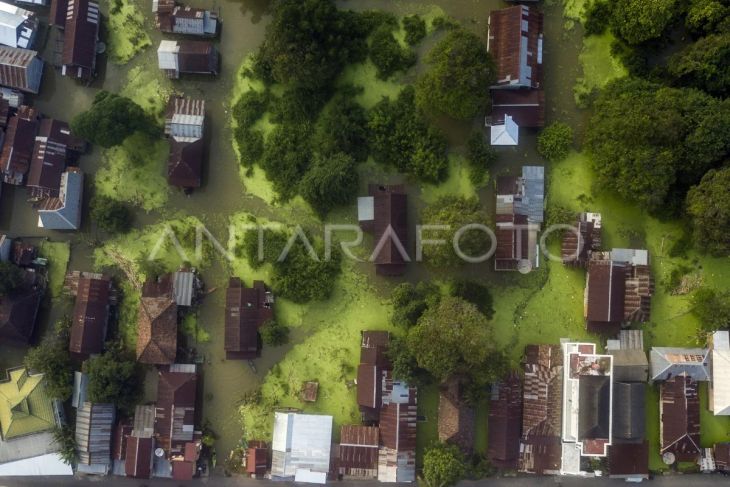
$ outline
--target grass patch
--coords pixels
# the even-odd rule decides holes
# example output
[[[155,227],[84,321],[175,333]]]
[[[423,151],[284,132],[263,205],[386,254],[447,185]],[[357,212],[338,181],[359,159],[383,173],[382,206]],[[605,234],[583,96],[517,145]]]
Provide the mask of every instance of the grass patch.
[[[418,393],[418,415],[424,417],[426,421],[419,421],[417,424],[416,449],[416,457],[418,466],[420,467],[425,450],[433,444],[438,442],[438,416],[439,394],[438,385],[434,384],[430,384],[419,388]]]
[[[583,38],[583,46],[579,58],[583,73],[582,77],[577,79],[574,88],[574,94],[577,104],[582,105],[598,90],[614,79],[628,75],[627,71],[619,59],[612,56],[611,51],[611,45],[616,38],[607,30],[604,34],[587,36]]]
[[[108,32],[108,47],[109,59],[116,64],[126,64],[137,54],[152,44],[145,25],[145,16],[135,0],[111,0],[109,7]]]
[[[119,283],[121,294],[121,301],[119,305],[119,320],[118,324],[119,330],[119,336],[128,350],[136,350],[137,336],[138,311],[141,298],[141,292],[133,286],[129,280],[125,279],[121,279]]]
[[[48,289],[52,298],[56,298],[61,295],[68,264],[70,259],[70,242],[52,242],[47,239],[40,243],[39,256],[48,259]]]
[[[563,15],[568,19],[579,22],[584,23],[586,19],[586,9],[590,3],[590,0],[563,0]]]
[[[370,329],[389,329],[389,304],[380,299],[365,277],[347,264],[330,300],[304,305],[295,323],[287,322],[281,314],[278,319],[285,324],[301,327],[306,337],[302,342],[295,345],[280,362],[271,369],[264,379],[261,388],[261,399],[258,405],[243,405],[240,410],[245,439],[258,439],[270,437],[273,420],[273,407],[300,407],[304,412],[321,413],[333,415],[335,424],[334,441],[338,439],[340,425],[361,422],[356,400],[356,389],[348,384],[355,376],[359,358],[360,331]],[[309,380],[319,380],[319,396],[316,403],[304,403],[298,398],[302,383]]]
[[[141,66],[136,66],[129,71],[127,75],[127,81],[125,85],[121,90],[120,94],[131,99],[143,108],[146,112],[154,115],[157,119],[159,123],[163,123],[164,113],[169,97],[174,91],[170,80],[162,75],[161,71],[156,69],[151,69]]]
[[[187,313],[180,324],[180,329],[183,334],[191,339],[198,344],[210,342],[211,338],[210,333],[202,327],[201,328],[197,315],[193,313]]]
[[[459,196],[468,198],[476,196],[476,189],[470,179],[470,170],[468,161],[462,156],[450,153],[449,157],[448,178],[442,183],[438,185],[428,184],[421,185],[421,199],[429,204],[433,203],[439,198],[445,196]]]
[[[121,145],[104,151],[102,166],[96,174],[95,183],[97,194],[109,197],[116,200],[130,203],[147,211],[158,209],[164,206],[167,202],[170,190],[166,178],[163,173],[169,151],[169,143],[163,139],[155,140],[151,146],[149,138],[140,134],[133,134]]]
[[[726,416],[715,416],[708,408],[709,397],[708,395],[709,383],[705,382],[701,382],[699,386],[700,404],[701,446],[708,448],[712,447],[717,443],[726,442],[730,442],[730,417]]]

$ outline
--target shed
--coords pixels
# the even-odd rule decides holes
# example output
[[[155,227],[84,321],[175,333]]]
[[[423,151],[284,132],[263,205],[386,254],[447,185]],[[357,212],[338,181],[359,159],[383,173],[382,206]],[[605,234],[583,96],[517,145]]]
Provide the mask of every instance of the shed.
[[[510,115],[505,114],[500,118],[502,123],[493,123],[490,127],[490,144],[496,146],[514,146],[518,145],[519,139],[519,128],[517,124]]]

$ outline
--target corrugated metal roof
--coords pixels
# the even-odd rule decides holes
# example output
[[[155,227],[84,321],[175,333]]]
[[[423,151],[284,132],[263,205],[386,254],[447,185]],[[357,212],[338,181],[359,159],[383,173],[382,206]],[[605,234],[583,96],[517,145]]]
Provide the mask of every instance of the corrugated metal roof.
[[[192,303],[195,276],[193,272],[187,271],[179,271],[174,273],[173,288],[174,298],[177,305],[182,306],[190,306]]]
[[[310,470],[327,474],[329,470],[333,420],[333,416],[276,412],[275,417],[272,446],[274,458],[271,472],[273,476],[285,478],[294,477],[299,470]]]

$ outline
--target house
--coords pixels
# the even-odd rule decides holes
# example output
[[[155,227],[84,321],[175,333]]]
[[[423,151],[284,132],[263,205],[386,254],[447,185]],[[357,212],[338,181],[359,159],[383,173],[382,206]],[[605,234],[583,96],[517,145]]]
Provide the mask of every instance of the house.
[[[342,478],[364,480],[377,478],[380,436],[378,427],[358,425],[343,425],[341,429],[337,468],[338,475]]]
[[[25,184],[27,175],[32,161],[35,139],[40,123],[40,113],[37,109],[22,105],[14,116],[9,119],[4,141],[0,155],[0,165],[5,183],[21,186]],[[2,77],[2,68],[0,68],[0,77]]]
[[[154,437],[147,437],[129,436],[126,440],[125,473],[127,477],[139,479],[150,479],[152,475],[153,459],[155,444]]]
[[[561,472],[568,474],[582,474],[581,457],[606,457],[612,441],[613,417],[613,356],[596,353],[596,345],[592,343],[563,342],[563,412],[562,431],[563,447]]]
[[[99,277],[80,277],[73,312],[69,348],[70,352],[85,357],[102,353],[108,327],[112,288],[112,280],[104,275]]]
[[[538,233],[544,220],[544,166],[523,166],[521,177],[502,176],[497,179],[496,214],[497,227],[495,232],[497,240],[495,259],[495,270],[528,272],[539,265],[538,244]]]
[[[159,365],[170,364],[174,363],[177,355],[177,338],[178,316],[177,304],[173,298],[172,276],[168,274],[159,278],[147,280],[143,287],[138,316],[137,360],[142,363]]]
[[[115,422],[116,412],[115,404],[97,404],[86,402],[81,407],[77,409],[75,438],[77,446],[78,462],[77,468],[79,472],[89,474],[108,475],[112,464],[111,458],[112,438]]]
[[[168,181],[170,185],[190,190],[201,186],[204,151],[205,101],[198,99],[188,99],[178,96],[172,96],[168,103],[165,120],[165,133],[170,139],[170,152],[168,160]]]
[[[252,288],[247,288],[240,279],[235,277],[230,279],[226,295],[225,344],[226,358],[230,360],[249,360],[257,357],[260,351],[259,344],[258,329],[265,323],[275,317],[273,308],[274,298],[272,293],[268,291],[263,281],[254,281]]]
[[[576,267],[586,267],[591,259],[592,253],[600,250],[602,241],[601,235],[602,225],[601,213],[583,212],[579,214],[574,231],[569,230],[564,233],[561,244],[561,255],[563,264]]]
[[[519,468],[521,472],[543,475],[560,473],[562,449],[561,443],[562,417],[563,355],[558,345],[529,345],[525,347],[523,398],[522,436],[520,444],[520,453]]]
[[[45,198],[38,205],[38,227],[53,230],[78,230],[81,224],[81,216],[83,192],[83,172],[76,167],[69,167],[62,174],[58,197]]]
[[[370,260],[375,262],[377,275],[394,276],[403,274],[410,259],[406,250],[408,243],[407,195],[403,185],[383,185],[369,184],[368,189],[368,197],[358,197],[358,220],[363,231],[372,232],[375,244]]]
[[[48,22],[50,26],[55,26],[61,30],[65,29],[66,21],[66,17],[68,6],[68,0],[51,0],[50,5],[50,10]]]
[[[36,94],[39,92],[43,70],[43,61],[38,57],[38,53],[32,50],[2,46],[0,46],[0,84],[8,88]]]
[[[201,433],[195,430],[197,389],[198,378],[195,364],[174,364],[167,368],[163,368],[159,373],[158,395],[155,412],[154,430],[158,447],[164,450],[171,462],[177,457],[183,456],[187,458],[186,451],[189,443],[194,443],[200,439]]]
[[[644,250],[622,249],[614,249],[610,252],[592,252],[588,267],[588,273],[584,301],[584,313],[587,329],[595,333],[614,335],[618,333],[623,325],[634,322],[642,323],[649,320],[654,284],[648,261],[648,253]],[[643,257],[639,259],[630,256],[635,252],[639,252]]]
[[[185,481],[192,480],[198,472],[197,462],[200,458],[200,454],[202,449],[202,443],[199,438],[195,440],[186,442],[183,450],[180,454],[176,455],[171,458],[172,476],[172,480]]]
[[[207,41],[198,41],[182,40],[178,41],[168,40],[162,40],[158,49],[158,63],[159,67],[169,78],[178,79],[181,74],[208,74],[217,75],[219,67],[219,57],[218,52],[212,43]]]
[[[97,44],[99,39],[100,16],[98,3],[90,0],[74,0],[67,2],[66,19],[65,23],[61,71],[62,75],[81,80],[89,83],[96,73]]]
[[[85,149],[85,142],[71,135],[69,127],[66,122],[48,118],[41,118],[35,140],[32,159],[30,165],[27,185],[31,199],[40,199],[54,197],[58,197],[62,176],[70,156],[77,154]]]
[[[438,433],[439,441],[454,444],[467,456],[473,453],[474,441],[474,432],[476,417],[475,410],[464,401],[463,396],[462,383],[456,378],[452,378],[440,387],[439,394],[438,419]]]
[[[681,373],[662,382],[660,388],[660,435],[661,453],[666,464],[677,462],[696,462],[700,456],[700,403],[698,391],[698,382],[687,373]]]
[[[510,115],[504,114],[500,122],[490,124],[490,144],[494,146],[517,146],[519,142],[519,128]]]
[[[667,380],[672,377],[684,374],[696,381],[710,381],[709,365],[710,357],[710,350],[706,349],[692,348],[652,347],[650,354],[650,362],[651,366],[650,381],[654,382]]]
[[[608,468],[609,477],[624,479],[635,482],[649,478],[649,447],[648,440],[636,443],[617,443],[613,444],[609,447]]]
[[[360,362],[357,373],[357,399],[363,422],[369,425],[378,424],[382,402],[383,385],[387,371],[391,370],[391,365],[387,355],[390,338],[389,332],[383,331],[361,331],[361,343]]]
[[[246,451],[246,472],[252,478],[263,478],[266,474],[269,468],[269,446],[266,442],[257,440],[248,441],[248,447]]]
[[[274,480],[293,480],[297,482],[325,484],[330,467],[330,460],[333,416],[285,412],[275,412],[272,445],[272,458],[271,475]]]
[[[718,443],[714,445],[713,450],[715,461],[717,471],[723,472],[725,473],[730,472],[730,443]]]
[[[33,335],[37,317],[44,291],[44,284],[39,281],[36,273],[32,271],[25,271],[23,282],[17,289],[5,296],[0,296],[0,343],[9,343],[27,345]]]
[[[406,383],[392,378],[390,372],[386,372],[382,394],[382,405],[379,419],[381,442],[378,465],[378,480],[382,482],[414,482],[416,478],[415,471],[417,415],[417,390]]]
[[[0,44],[15,48],[31,49],[34,45],[39,25],[38,19],[34,13],[11,4],[4,2],[0,2]]]
[[[511,373],[502,381],[492,385],[489,405],[488,428],[488,444],[487,457],[492,465],[505,470],[517,470],[519,457],[522,420],[522,382],[520,376],[516,373]]]
[[[6,379],[0,382],[0,478],[11,476],[41,476],[74,475],[71,467],[64,464],[59,453],[60,448],[53,439],[53,429],[61,425],[62,404],[48,396],[43,374],[32,374],[24,367],[8,369]]]
[[[730,415],[730,381],[727,380],[730,375],[730,332],[723,330],[715,332],[712,336],[711,357],[711,373],[712,379],[710,383],[709,398],[709,409],[716,416],[726,416]]]
[[[173,0],[153,0],[152,9],[155,14],[155,25],[163,32],[168,33],[209,37],[214,37],[218,31],[218,17],[217,13],[211,11],[178,4]]]
[[[503,90],[497,89],[491,90],[492,108],[492,123],[496,124],[503,123],[505,118],[509,116],[518,127],[536,128],[545,126],[545,99],[544,90],[539,89]]]
[[[488,32],[487,49],[495,60],[497,67],[497,83],[491,88],[501,88],[517,89],[524,88],[542,88],[543,24],[543,14],[537,9],[522,5],[517,5],[512,7],[491,11],[488,20]]]

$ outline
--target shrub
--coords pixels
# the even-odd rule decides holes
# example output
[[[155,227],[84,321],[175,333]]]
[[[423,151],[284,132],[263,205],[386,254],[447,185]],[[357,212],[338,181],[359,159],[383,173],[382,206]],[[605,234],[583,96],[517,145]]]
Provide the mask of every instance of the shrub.
[[[473,131],[467,142],[467,158],[470,168],[470,181],[477,187],[485,184],[488,179],[489,173],[489,168],[496,162],[497,154],[493,147],[487,143],[485,138],[481,131]]]
[[[90,214],[91,218],[101,229],[110,233],[127,233],[131,229],[133,218],[133,214],[129,208],[124,203],[105,196],[95,196],[91,203],[91,210]]]
[[[250,90],[240,96],[233,108],[233,117],[236,121],[239,127],[250,128],[262,117],[266,110],[268,103],[268,92],[259,92],[255,90]]]
[[[402,21],[405,32],[405,40],[409,45],[414,46],[418,44],[426,35],[426,25],[424,20],[417,15],[405,16]]]
[[[268,346],[280,346],[289,342],[289,328],[279,323],[275,320],[270,320],[263,324],[259,331],[264,344]]]
[[[255,163],[260,160],[264,152],[264,140],[263,133],[257,130],[246,128],[239,126],[234,130],[234,135],[241,163],[245,166],[251,166]]]
[[[392,34],[392,28],[387,25],[380,25],[372,35],[370,49],[370,58],[377,69],[377,78],[386,80],[399,71],[405,71],[416,63],[416,56],[414,52],[401,46]]]
[[[300,192],[302,196],[322,217],[336,206],[343,205],[351,201],[358,190],[358,179],[357,166],[352,157],[343,153],[338,153],[328,157],[318,157],[316,161],[303,177],[300,186]]]
[[[426,450],[423,461],[423,476],[425,483],[428,487],[448,487],[456,483],[466,475],[466,466],[463,456],[457,446],[444,443],[437,443]]]
[[[586,9],[586,19],[584,23],[585,35],[599,35],[603,33],[610,24],[612,13],[612,5],[610,0],[597,0],[590,3]]]
[[[692,313],[699,319],[703,329],[709,332],[713,332],[719,329],[727,329],[730,325],[730,293],[726,291],[720,292],[711,288],[703,287],[696,290],[691,297]]]
[[[315,127],[312,145],[314,151],[323,156],[329,156],[339,153],[346,153],[359,162],[364,162],[368,156],[367,116],[364,109],[353,98],[354,93],[345,91],[335,94],[320,113]]]
[[[555,122],[544,129],[538,137],[538,151],[543,157],[552,162],[557,162],[567,158],[573,143],[573,132],[571,127],[562,122]]]

